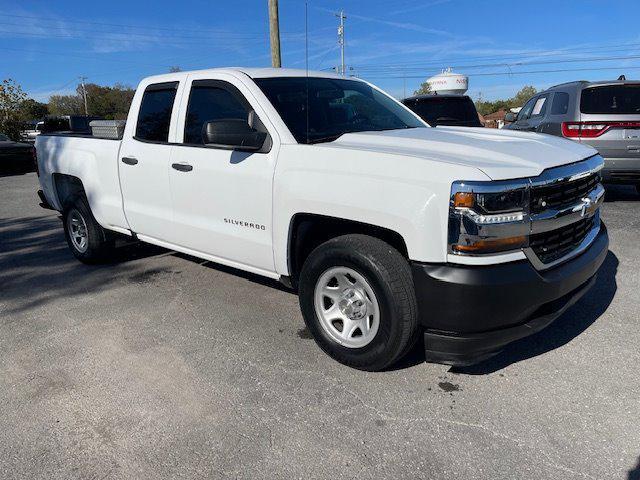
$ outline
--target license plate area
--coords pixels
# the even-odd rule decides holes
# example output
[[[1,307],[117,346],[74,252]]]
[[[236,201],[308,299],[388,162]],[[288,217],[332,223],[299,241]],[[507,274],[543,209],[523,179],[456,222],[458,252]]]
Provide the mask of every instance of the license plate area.
[[[624,132],[624,138],[627,140],[634,140],[640,142],[640,129],[625,129]]]

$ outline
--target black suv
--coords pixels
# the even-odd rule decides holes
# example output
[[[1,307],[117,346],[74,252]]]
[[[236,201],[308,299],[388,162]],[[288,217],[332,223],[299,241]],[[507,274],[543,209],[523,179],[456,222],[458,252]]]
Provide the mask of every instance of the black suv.
[[[417,114],[430,125],[434,127],[439,125],[446,126],[482,127],[477,111],[473,102],[468,96],[464,95],[444,94],[440,95],[436,94],[425,94],[406,98],[401,102]]]

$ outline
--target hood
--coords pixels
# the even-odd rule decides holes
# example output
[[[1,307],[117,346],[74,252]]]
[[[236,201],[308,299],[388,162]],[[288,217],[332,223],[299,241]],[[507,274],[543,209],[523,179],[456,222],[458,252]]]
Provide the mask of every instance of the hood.
[[[372,132],[349,133],[342,136],[329,145],[335,148],[355,149],[425,158],[430,160],[478,168],[493,180],[501,180],[536,176],[546,169],[579,161],[596,154],[596,149],[562,138],[542,134],[483,128],[457,127],[439,127],[435,128],[420,128]]]

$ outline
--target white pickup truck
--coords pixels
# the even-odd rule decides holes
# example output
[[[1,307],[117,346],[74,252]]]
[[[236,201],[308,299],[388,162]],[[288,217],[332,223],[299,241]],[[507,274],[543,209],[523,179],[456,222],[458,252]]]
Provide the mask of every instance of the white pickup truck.
[[[591,287],[608,250],[608,236],[598,214],[604,191],[598,174],[604,162],[594,149],[553,136],[477,128],[431,127],[404,106],[369,83],[325,73],[280,69],[243,69],[235,68],[173,73],[144,79],[137,89],[121,140],[69,134],[38,135],[36,143],[43,206],[61,211],[69,248],[80,261],[91,263],[107,258],[118,236],[125,236],[281,281],[297,291],[304,320],[319,346],[338,361],[365,370],[382,370],[401,358],[422,336],[427,360],[465,366],[496,354],[507,343],[539,331],[563,313]]]

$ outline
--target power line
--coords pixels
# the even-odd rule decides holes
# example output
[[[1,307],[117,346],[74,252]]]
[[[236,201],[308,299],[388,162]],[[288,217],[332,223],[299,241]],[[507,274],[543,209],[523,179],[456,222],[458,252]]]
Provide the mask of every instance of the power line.
[[[181,44],[201,44],[202,40],[211,40],[215,39],[222,40],[241,40],[252,41],[267,35],[256,36],[225,34],[212,34],[208,36],[173,36],[162,34],[155,35],[126,32],[86,31],[87,35],[80,31],[76,32],[62,33],[50,33],[24,32],[7,29],[0,29],[0,34],[23,36],[41,38],[65,38],[69,39],[104,38],[113,40],[117,40],[125,37],[137,37],[143,41],[164,41],[168,39],[176,40]]]
[[[597,67],[587,68],[565,69],[542,70],[505,72],[484,72],[474,73],[470,76],[500,76],[505,75],[509,76],[516,75],[546,73],[556,73],[575,72],[594,71],[617,70],[631,70],[640,69],[640,66],[625,66],[623,67],[617,66],[615,67]],[[424,75],[403,76],[389,75],[364,75],[368,78],[400,79],[404,78],[419,79],[423,79]]]
[[[625,60],[639,59],[640,55],[629,55],[627,56],[607,57],[585,58],[570,59],[533,62],[501,63],[488,64],[466,65],[450,65],[451,68],[464,70],[465,69],[469,69],[510,66],[508,67],[518,66],[541,65],[572,63],[583,63],[608,61]],[[385,71],[397,71],[399,67],[382,67],[375,69],[370,69],[358,67],[359,71],[362,71],[370,73],[385,73]],[[402,67],[402,71],[412,71],[425,70],[423,67]]]
[[[31,19],[49,22],[63,22],[66,24],[81,24],[101,26],[106,26],[122,28],[158,30],[169,31],[173,32],[177,31],[188,32],[193,32],[194,29],[185,29],[170,27],[135,25],[130,25],[114,23],[98,22],[82,20],[77,20],[59,19],[41,16],[20,15],[12,14],[4,14],[0,13],[0,17],[7,17],[16,18]],[[215,29],[209,29],[197,27],[197,30],[201,32],[205,31],[209,31],[213,33],[225,33]],[[246,35],[264,36],[264,33],[260,32],[251,32]],[[289,33],[299,35],[305,32],[289,32]]]
[[[388,67],[404,67],[432,65],[441,65],[445,64],[450,65],[455,62],[482,61],[527,58],[549,56],[560,56],[575,55],[574,50],[578,50],[581,53],[587,54],[592,53],[603,53],[609,51],[625,51],[630,47],[640,47],[640,43],[634,42],[635,43],[619,44],[587,48],[583,47],[565,48],[554,50],[526,51],[518,54],[513,53],[501,55],[480,56],[461,58],[445,58],[428,62],[421,61],[388,63],[384,65]],[[381,65],[377,63],[375,64],[361,64],[359,68],[373,68]]]

